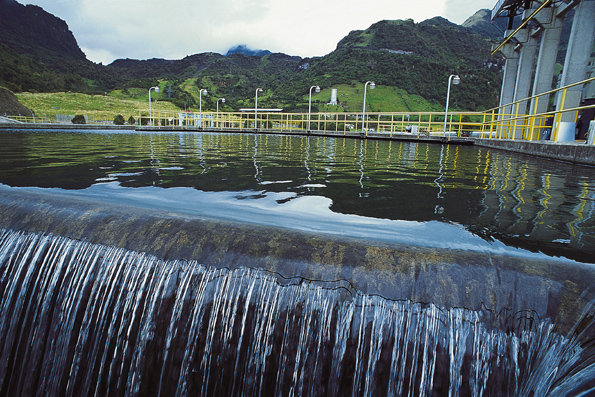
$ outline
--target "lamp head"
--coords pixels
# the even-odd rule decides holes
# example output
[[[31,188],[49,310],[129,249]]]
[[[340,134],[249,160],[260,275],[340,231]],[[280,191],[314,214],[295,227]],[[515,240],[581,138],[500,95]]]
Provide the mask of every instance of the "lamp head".
[[[321,91],[320,87],[318,86],[315,87],[315,92],[318,93]]]
[[[201,92],[203,92],[206,96],[208,93],[208,91],[206,89],[202,89]]]
[[[257,90],[255,91],[259,92],[263,92],[262,88],[257,88]]]
[[[454,85],[458,85],[459,84],[461,80],[459,76],[457,75],[455,75],[452,80],[452,82]]]
[[[370,89],[375,89],[375,83],[374,82],[370,82]]]
[[[221,98],[222,103],[225,103],[226,102],[225,98]]]
[[[157,92],[158,94],[159,90],[159,86],[155,86],[154,88],[155,92]]]

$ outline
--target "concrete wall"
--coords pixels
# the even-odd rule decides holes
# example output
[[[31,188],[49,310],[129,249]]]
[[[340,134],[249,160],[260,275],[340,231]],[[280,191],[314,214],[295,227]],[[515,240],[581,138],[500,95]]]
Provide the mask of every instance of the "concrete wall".
[[[595,145],[591,145],[570,143],[557,143],[549,141],[545,142],[541,141],[522,141],[489,139],[475,139],[475,145],[521,153],[560,160],[570,161],[581,164],[595,165]]]

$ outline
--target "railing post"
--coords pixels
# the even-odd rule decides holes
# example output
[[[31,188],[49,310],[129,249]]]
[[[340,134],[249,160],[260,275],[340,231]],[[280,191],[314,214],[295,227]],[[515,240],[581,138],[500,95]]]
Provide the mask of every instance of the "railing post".
[[[460,113],[459,116],[459,121],[458,136],[461,137],[462,129],[462,113]]]
[[[530,118],[529,133],[529,140],[533,141],[535,136],[535,130],[534,132],[535,124],[535,113],[532,113]],[[534,99],[534,107],[533,105],[534,112],[537,112],[539,98],[537,95]]]
[[[432,125],[432,115],[430,112],[428,120],[428,137],[432,136],[431,135]]]
[[[511,135],[512,135],[513,140],[516,140],[517,129],[518,127],[518,118],[520,102],[517,102],[516,105],[514,116],[514,122]]]
[[[553,129],[552,140],[556,141],[562,114],[566,97],[567,89],[565,88],[562,92],[562,96],[560,102],[560,109],[557,109],[557,113],[556,113],[553,125]]]
[[[449,115],[449,122],[448,131],[450,132],[452,129],[452,120],[453,116],[452,111]],[[448,137],[449,142],[451,138],[451,134],[449,132]]]

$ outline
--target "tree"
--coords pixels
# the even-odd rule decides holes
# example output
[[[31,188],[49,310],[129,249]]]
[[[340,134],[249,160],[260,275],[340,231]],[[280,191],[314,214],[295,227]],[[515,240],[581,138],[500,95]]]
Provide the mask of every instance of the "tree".
[[[114,121],[113,121],[115,125],[123,125],[125,124],[125,120],[123,116],[120,114],[119,114],[115,116]]]
[[[86,124],[86,120],[84,115],[76,115],[72,120],[71,122],[74,124]]]

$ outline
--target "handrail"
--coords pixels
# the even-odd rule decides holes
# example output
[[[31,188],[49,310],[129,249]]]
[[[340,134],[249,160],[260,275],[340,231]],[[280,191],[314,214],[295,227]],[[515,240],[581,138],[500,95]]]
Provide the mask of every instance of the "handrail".
[[[505,38],[503,42],[494,49],[491,54],[494,55],[507,43],[523,28],[529,23],[529,21],[533,19],[537,13],[550,4],[553,0],[545,0],[543,4],[539,7],[528,17],[523,20],[519,26],[510,34]]]
[[[565,89],[571,88],[576,86],[581,85],[587,84],[595,81],[595,76],[587,79],[577,82],[561,87],[553,89],[537,94],[515,101],[486,110],[485,112],[489,112],[493,110],[496,110],[508,107],[512,105],[515,105],[519,103],[526,102],[533,99],[538,97],[552,94]]]
[[[481,112],[450,112],[447,122],[448,130],[459,136],[470,133],[487,135],[498,138],[514,136],[518,139],[532,140],[545,128],[552,128],[552,136],[556,136],[561,114],[580,111],[595,108],[595,105],[575,106],[564,108],[562,103],[559,109],[537,113],[537,104],[541,97],[561,92],[563,97],[567,89],[595,82],[595,76],[584,80],[554,89]],[[152,116],[157,123],[156,129],[176,129],[244,131],[254,132],[263,130],[296,133],[307,133],[307,113],[259,112],[257,121],[260,127],[256,128],[253,115],[242,112],[202,112],[203,129],[198,123],[198,113],[179,111],[154,111]],[[364,135],[371,133],[390,134],[409,133],[417,128],[417,136],[428,135],[441,135],[443,131],[444,112],[419,112],[402,111],[398,112],[367,112],[365,118],[368,128],[364,131]],[[310,119],[315,133],[354,134],[357,130],[361,131],[362,120],[360,112],[320,112],[312,114]],[[28,123],[69,124],[54,117],[43,116],[27,117],[13,115],[10,119]],[[140,127],[148,118],[147,110],[142,109],[135,112],[136,125]],[[526,113],[518,113],[519,103],[533,101],[533,109]],[[112,124],[112,120],[90,120],[89,124],[107,125]],[[554,117],[553,125],[546,124],[544,120]]]

